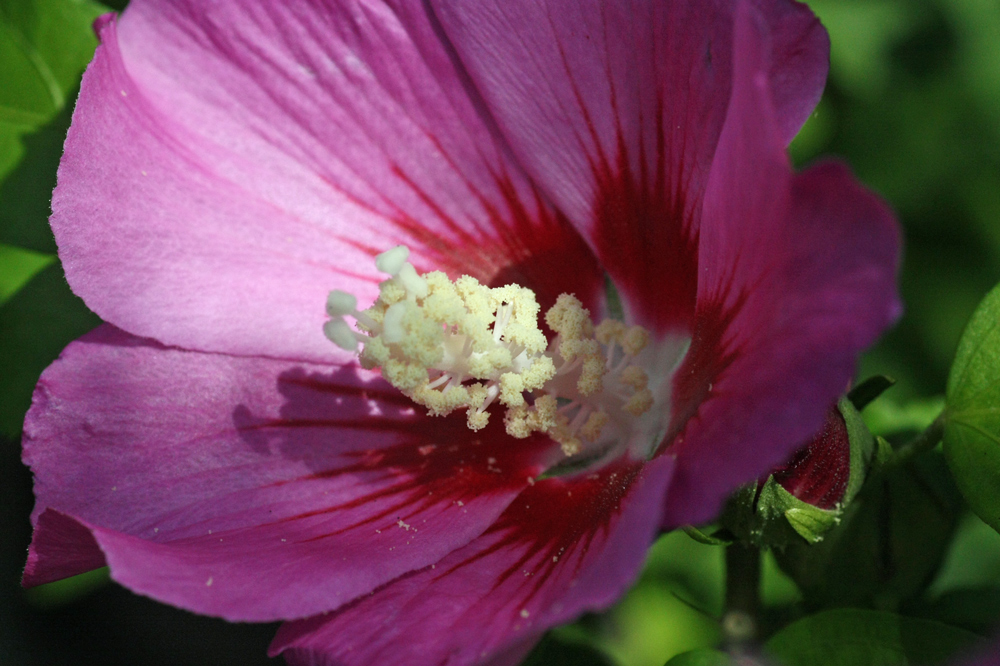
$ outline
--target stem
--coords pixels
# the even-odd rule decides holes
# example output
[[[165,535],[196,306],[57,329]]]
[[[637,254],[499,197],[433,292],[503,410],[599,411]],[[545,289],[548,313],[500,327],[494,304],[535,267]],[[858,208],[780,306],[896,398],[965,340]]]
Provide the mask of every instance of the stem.
[[[758,548],[738,542],[734,542],[726,548],[726,585],[725,608],[722,620],[722,626],[725,642],[733,647],[745,644],[753,640],[757,634],[757,619],[760,607],[759,595],[761,555]]]
[[[927,428],[913,439],[896,449],[887,462],[887,466],[898,466],[906,463],[916,456],[934,448],[942,440],[946,417],[943,411]]]

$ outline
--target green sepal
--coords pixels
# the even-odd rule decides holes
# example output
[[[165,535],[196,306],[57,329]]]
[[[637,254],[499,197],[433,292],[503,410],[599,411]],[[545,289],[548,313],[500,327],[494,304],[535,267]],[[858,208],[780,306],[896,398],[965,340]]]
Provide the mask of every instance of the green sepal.
[[[757,493],[755,486],[743,487],[732,499],[724,515],[723,521],[740,541],[760,547],[770,547],[783,548],[791,542],[803,539],[810,543],[821,541],[823,534],[839,522],[840,509],[827,510],[816,507],[796,498],[770,476]]]
[[[863,409],[896,383],[895,379],[882,375],[876,375],[866,379],[855,386],[849,391],[846,397],[858,411]]]
[[[843,397],[838,403],[838,408],[846,423],[850,445],[850,475],[847,487],[840,503],[842,507],[848,505],[857,495],[871,471],[873,458],[879,453],[879,445],[869,429],[859,411],[848,397]]]
[[[771,476],[760,486],[752,484],[737,491],[729,501],[721,522],[742,541],[761,547],[783,548],[791,543],[803,540],[810,544],[818,543],[826,533],[840,522],[843,510],[857,495],[870,471],[873,458],[878,450],[876,441],[864,422],[860,413],[846,395],[838,403],[837,408],[845,421],[849,442],[849,479],[842,498],[833,509],[823,509],[801,500],[786,490]]]
[[[785,517],[793,529],[808,542],[816,543],[822,540],[823,536],[839,522],[841,512],[837,510],[825,510],[809,505],[803,507],[794,507],[785,511]]]

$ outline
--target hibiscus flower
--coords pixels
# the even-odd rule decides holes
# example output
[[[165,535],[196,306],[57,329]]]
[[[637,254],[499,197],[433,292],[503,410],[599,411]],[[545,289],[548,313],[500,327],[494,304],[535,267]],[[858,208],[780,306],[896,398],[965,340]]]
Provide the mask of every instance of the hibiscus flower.
[[[35,474],[34,535],[23,582],[32,586],[107,564],[114,581],[179,608],[240,621],[287,620],[271,648],[294,664],[431,664],[514,663],[552,626],[612,603],[636,577],[648,545],[664,529],[711,519],[730,490],[774,467],[821,425],[828,407],[848,382],[858,353],[896,317],[897,228],[888,209],[835,162],[792,173],[784,148],[820,98],[828,60],[827,34],[805,6],[784,0],[690,1],[390,0],[134,0],[122,16],[97,21],[101,45],[83,80],[54,195],[52,223],[69,284],[107,324],[76,342],[42,375],[25,425],[24,458]],[[482,376],[476,391],[509,392],[441,417],[411,399],[447,373],[446,384],[472,386],[470,377],[425,360],[426,387],[384,378],[389,368],[330,342],[360,332],[344,313],[398,347],[411,329],[365,325],[363,310],[396,288],[418,315],[432,311],[419,283],[451,284],[465,275],[482,289],[515,286],[485,313],[467,301],[464,313],[487,327],[512,360],[529,347],[504,324],[508,315],[532,331],[532,362],[550,363],[567,383],[548,376],[518,392],[510,380]],[[546,404],[552,419],[509,434],[511,421],[535,418]]]

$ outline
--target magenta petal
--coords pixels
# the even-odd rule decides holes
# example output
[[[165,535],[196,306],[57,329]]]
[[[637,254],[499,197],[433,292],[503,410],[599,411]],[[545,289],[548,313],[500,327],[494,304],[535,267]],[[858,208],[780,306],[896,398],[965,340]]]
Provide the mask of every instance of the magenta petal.
[[[678,457],[678,474],[669,496],[667,519],[670,525],[711,520],[727,492],[780,464],[821,426],[827,409],[846,388],[859,352],[900,314],[895,284],[899,245],[898,227],[884,204],[858,184],[841,164],[824,164],[793,177],[784,154],[782,137],[773,114],[767,72],[766,27],[752,11],[743,10],[737,17],[733,96],[709,180],[699,247],[700,280],[693,343],[675,381],[675,429],[683,429],[670,450]]]
[[[104,18],[99,27],[102,44],[84,78],[53,200],[52,224],[71,287],[104,319],[135,334],[191,349],[329,362],[334,350],[321,333],[326,293],[335,287],[356,293],[363,305],[373,301],[378,278],[371,256],[404,241],[412,247],[417,268],[472,274],[488,282],[504,271],[531,276],[557,274],[576,291],[594,291],[601,281],[596,261],[576,232],[535,191],[481,118],[426,16],[411,7],[406,28],[391,10],[376,3],[303,1],[249,6],[245,2],[152,1],[132,3],[119,23]]]
[[[67,515],[51,509],[45,509],[35,520],[34,532],[21,584],[27,588],[68,577],[104,566],[107,562],[90,529]]]
[[[493,656],[505,658],[522,649],[546,629],[587,611],[606,608],[635,578],[657,529],[661,502],[672,472],[672,460],[665,456],[642,468],[641,464],[623,462],[587,477],[542,480],[523,492],[487,533],[432,567],[400,579],[338,612],[284,625],[272,645],[271,654],[283,653],[292,665],[347,666],[401,662],[414,666],[447,663],[454,666],[480,663]]]
[[[257,621],[298,618],[332,609],[404,573],[427,566],[481,534],[543,467],[541,459],[552,443],[540,438],[512,443],[499,424],[475,434],[466,429],[464,417],[435,419],[416,414],[405,398],[368,373],[345,367],[297,365],[286,362],[172,350],[105,326],[71,345],[42,377],[26,421],[24,458],[35,474],[37,530],[29,558],[28,584],[43,582],[101,565],[94,541],[105,556],[114,579],[135,591],[187,609],[231,619]]]
[[[659,329],[688,324],[694,303],[693,277],[697,272],[690,249],[696,242],[705,183],[728,106],[731,81],[733,3],[611,2],[592,0],[570,3],[506,0],[491,2],[434,1],[443,26],[517,157],[546,194],[584,231],[619,288],[641,310],[633,315]],[[782,139],[790,139],[819,98],[826,75],[828,45],[826,34],[808,8],[795,2],[760,1],[761,13],[774,28],[772,68],[764,72],[776,93]]]

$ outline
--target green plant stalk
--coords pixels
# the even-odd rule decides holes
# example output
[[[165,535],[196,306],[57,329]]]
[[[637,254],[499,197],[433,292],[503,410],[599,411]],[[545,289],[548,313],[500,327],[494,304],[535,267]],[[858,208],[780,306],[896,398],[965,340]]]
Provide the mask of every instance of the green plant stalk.
[[[752,642],[757,636],[760,601],[761,554],[759,547],[738,542],[734,542],[726,548],[725,556],[726,568],[726,582],[725,605],[722,621],[722,628],[725,642],[730,649]]]
[[[896,449],[886,463],[886,467],[893,467],[905,464],[917,456],[932,449],[942,440],[946,419],[946,413],[944,410],[927,428],[913,439]]]

